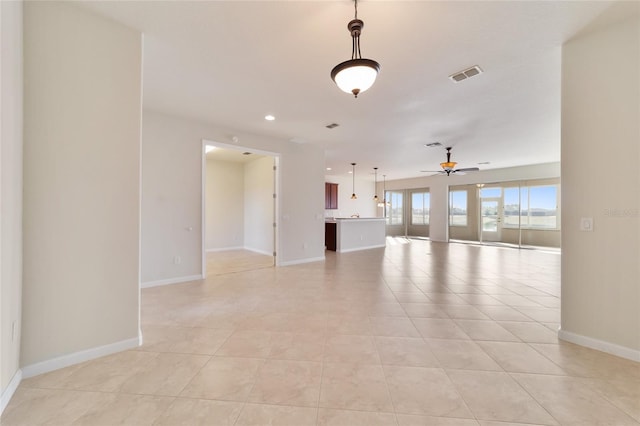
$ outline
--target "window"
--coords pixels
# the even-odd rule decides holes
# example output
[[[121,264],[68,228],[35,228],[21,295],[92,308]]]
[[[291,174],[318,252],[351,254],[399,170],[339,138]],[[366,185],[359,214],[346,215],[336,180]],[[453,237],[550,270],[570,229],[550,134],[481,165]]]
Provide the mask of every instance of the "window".
[[[504,188],[503,211],[503,215],[504,219],[503,223],[505,227],[517,227],[521,224],[518,217],[520,214],[520,189],[516,187],[516,188]]]
[[[429,223],[430,196],[429,192],[413,192],[411,195],[411,225],[428,225]]]
[[[461,191],[450,191],[449,219],[449,226],[467,226],[467,193],[466,189]]]
[[[529,207],[528,212],[530,228],[547,229],[557,229],[557,190],[556,186],[537,186],[529,188]]]
[[[501,196],[501,188],[499,187],[491,187],[489,188],[482,188],[480,191],[480,197],[483,198],[497,198]]]
[[[504,226],[516,228],[518,227],[532,229],[558,229],[559,225],[557,213],[557,198],[558,196],[557,185],[547,185],[545,186],[538,186],[515,188],[505,188],[504,193]]]
[[[387,203],[386,216],[386,223],[389,225],[403,225],[403,192],[393,191],[387,191],[385,195],[385,200],[388,204]]]

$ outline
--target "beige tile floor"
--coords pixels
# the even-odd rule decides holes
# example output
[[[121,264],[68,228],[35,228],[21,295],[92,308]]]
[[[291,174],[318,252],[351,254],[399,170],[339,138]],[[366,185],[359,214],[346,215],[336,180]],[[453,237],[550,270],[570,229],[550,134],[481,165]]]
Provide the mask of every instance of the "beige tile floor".
[[[198,425],[374,425],[496,426],[519,425],[638,425],[640,421],[640,364],[570,344],[557,342],[560,255],[537,251],[389,239],[387,248],[346,254],[327,253],[327,261],[284,268],[272,268],[210,276],[207,280],[143,290],[142,322],[145,342],[143,347],[24,380],[1,419],[2,425]]]
[[[238,249],[240,250],[230,250],[215,252],[209,252],[206,256],[206,262],[207,276],[220,275],[231,273],[247,271],[272,267],[274,266],[274,257],[246,250]]]

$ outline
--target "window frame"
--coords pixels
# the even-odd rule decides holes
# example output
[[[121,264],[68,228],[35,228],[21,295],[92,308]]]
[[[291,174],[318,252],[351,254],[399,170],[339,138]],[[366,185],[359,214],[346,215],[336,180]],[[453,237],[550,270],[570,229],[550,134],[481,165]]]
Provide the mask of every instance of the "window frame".
[[[454,190],[449,190],[449,206],[448,217],[449,215],[448,221],[450,227],[468,227],[469,225],[468,215],[469,213],[468,207],[469,203],[468,197],[469,191],[466,189],[458,189]],[[453,193],[463,193],[465,194],[464,198],[465,202],[464,209],[464,224],[457,223],[453,223],[453,216],[463,216],[461,215],[456,215],[452,214],[453,208],[454,208],[453,203]]]
[[[426,190],[417,190],[410,192],[410,212],[409,225],[414,226],[430,226],[430,191]],[[422,215],[423,223],[414,223],[414,201],[413,197],[416,195],[422,195]],[[428,200],[427,206],[425,210],[425,198]],[[424,213],[426,209],[426,214]]]
[[[404,217],[404,191],[392,190],[386,190],[385,193],[385,203],[387,203],[387,206],[385,210],[385,221],[386,225],[393,226],[401,226],[405,224]],[[393,218],[398,216],[392,216],[393,208],[400,209],[399,222],[394,222]],[[396,201],[399,205],[394,204],[394,194],[396,197]],[[397,198],[401,198],[398,200]]]
[[[560,230],[561,223],[559,210],[560,184],[555,183],[551,184],[539,184],[527,185],[516,187],[505,187],[503,190],[503,217],[505,217],[502,224],[503,228],[529,230],[538,230],[549,231]],[[531,214],[531,190],[534,188],[544,188],[546,187],[553,187],[555,190],[555,201],[556,205],[555,210],[555,226],[536,226],[531,224],[532,215]],[[518,189],[518,195],[519,202],[518,207],[520,216],[518,224],[508,224],[506,220],[506,215],[504,215],[504,207],[507,203],[504,203],[504,192],[510,189]],[[523,214],[523,205],[525,206],[526,214]],[[522,218],[526,218],[526,223],[522,223],[525,222]],[[526,191],[526,195],[522,193]]]

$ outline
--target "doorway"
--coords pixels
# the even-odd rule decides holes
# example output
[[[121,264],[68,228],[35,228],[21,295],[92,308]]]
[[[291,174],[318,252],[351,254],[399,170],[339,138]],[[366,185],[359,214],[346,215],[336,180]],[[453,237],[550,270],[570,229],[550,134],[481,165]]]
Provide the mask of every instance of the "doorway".
[[[480,242],[497,242],[501,241],[502,221],[502,214],[503,210],[502,203],[502,197],[498,198],[482,198],[480,206],[480,223],[479,238]]]
[[[278,246],[277,217],[278,204],[277,199],[279,154],[245,147],[203,140],[202,160],[202,272],[204,276],[258,269],[275,266]]]

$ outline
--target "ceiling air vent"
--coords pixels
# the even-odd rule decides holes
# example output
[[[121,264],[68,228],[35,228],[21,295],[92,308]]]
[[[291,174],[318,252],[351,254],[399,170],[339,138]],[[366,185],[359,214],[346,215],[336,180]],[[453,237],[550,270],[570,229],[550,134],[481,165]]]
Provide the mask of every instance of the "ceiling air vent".
[[[456,83],[469,78],[473,77],[482,73],[483,72],[481,68],[477,65],[472,67],[451,75],[449,77],[452,81],[456,82]]]
[[[426,147],[438,147],[443,145],[439,142],[432,142],[434,143],[429,143],[423,145]]]
[[[333,129],[339,126],[339,124],[335,123],[334,123],[324,126],[329,129]]]
[[[245,155],[250,155],[253,153],[249,152],[244,152],[241,154],[247,156]]]

